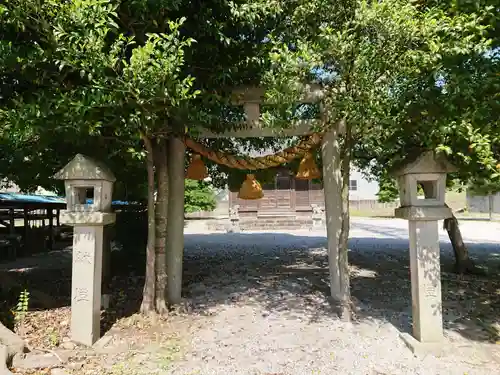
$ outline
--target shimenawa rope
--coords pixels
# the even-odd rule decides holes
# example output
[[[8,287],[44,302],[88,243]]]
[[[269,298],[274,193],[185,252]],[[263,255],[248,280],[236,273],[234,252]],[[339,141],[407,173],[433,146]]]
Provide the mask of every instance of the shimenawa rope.
[[[271,168],[284,164],[304,155],[320,144],[322,137],[322,133],[314,133],[306,139],[300,142],[295,146],[290,147],[271,155],[267,155],[258,157],[240,157],[230,154],[211,150],[191,138],[185,137],[185,145],[195,152],[218,164],[227,166],[234,169],[247,170],[255,170]]]

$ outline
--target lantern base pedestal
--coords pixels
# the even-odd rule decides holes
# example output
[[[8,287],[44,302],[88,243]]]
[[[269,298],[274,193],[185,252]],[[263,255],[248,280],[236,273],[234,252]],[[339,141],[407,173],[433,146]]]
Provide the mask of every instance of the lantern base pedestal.
[[[434,342],[430,343],[428,342],[424,343],[417,340],[409,333],[405,332],[406,333],[400,333],[400,338],[412,353],[417,356],[425,356],[430,354],[436,356],[440,356],[444,354],[444,342]]]

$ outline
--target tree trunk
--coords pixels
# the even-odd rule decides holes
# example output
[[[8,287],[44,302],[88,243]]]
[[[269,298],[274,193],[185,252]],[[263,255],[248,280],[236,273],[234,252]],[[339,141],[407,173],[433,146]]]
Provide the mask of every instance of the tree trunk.
[[[181,303],[182,280],[183,264],[184,240],[184,203],[185,181],[185,147],[184,140],[180,138],[172,137],[169,142],[168,170],[169,174],[169,193],[168,216],[166,250],[167,264],[167,298],[170,306]]]
[[[23,339],[19,336],[6,327],[0,322],[0,374],[9,374],[9,373],[6,367],[10,365],[13,357],[17,354],[22,354],[25,349],[25,343]]]
[[[166,273],[166,239],[167,227],[169,182],[167,150],[168,152],[167,139],[161,137],[155,145],[155,150],[154,154],[157,183],[157,196],[155,212],[155,221],[156,225],[155,236],[155,267],[156,275],[155,298],[155,303],[156,311],[160,314],[166,314],[168,310],[166,302],[166,284],[167,280]]]
[[[469,257],[468,250],[463,241],[461,233],[459,226],[458,221],[454,215],[451,217],[444,220],[443,226],[446,230],[450,239],[454,251],[455,257],[455,271],[460,274],[470,273],[475,274],[482,274],[481,270],[477,268],[473,261]]]
[[[156,278],[155,271],[155,229],[155,199],[154,195],[155,191],[155,178],[154,163],[153,148],[150,139],[146,136],[142,135],[142,139],[144,143],[147,154],[147,168],[148,190],[148,196],[147,215],[148,227],[146,257],[146,270],[144,287],[143,292],[143,298],[140,310],[141,314],[148,314],[155,311],[155,282]]]
[[[443,223],[443,227],[447,232],[451,242],[455,255],[455,268],[457,273],[462,274],[469,272],[476,273],[478,270],[470,259],[468,253],[468,251],[463,241],[458,221],[452,213],[452,217],[445,219]],[[420,182],[423,190],[425,198],[430,198],[435,195],[433,183]]]
[[[101,309],[108,309],[109,307],[111,295],[111,281],[112,277],[111,272],[111,242],[112,240],[114,227],[110,225],[106,225],[103,229],[103,244],[102,269],[101,292]]]
[[[349,205],[350,161],[351,163],[351,131],[350,124],[344,124],[345,129],[341,168],[342,176],[342,187],[341,191],[342,199],[342,208],[341,212],[342,220],[341,230],[339,238],[339,272],[341,297],[340,306],[340,318],[345,321],[351,321],[352,317],[349,268],[348,255],[348,244],[350,224]]]

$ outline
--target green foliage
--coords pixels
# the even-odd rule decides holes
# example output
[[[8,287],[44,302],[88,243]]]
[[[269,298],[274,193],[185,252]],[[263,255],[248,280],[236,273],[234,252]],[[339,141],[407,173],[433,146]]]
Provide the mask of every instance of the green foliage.
[[[450,180],[458,179],[463,184],[479,185],[485,190],[500,189],[499,162],[500,158],[499,129],[500,55],[498,51],[498,14],[496,3],[487,0],[478,2],[451,2],[386,0],[388,1],[329,1],[289,2],[290,7],[282,10],[289,21],[287,28],[272,36],[271,66],[263,80],[271,87],[268,99],[284,103],[280,116],[286,115],[291,103],[298,99],[300,84],[311,78],[311,71],[325,89],[324,108],[329,125],[343,120],[351,130],[354,161],[358,166],[371,172],[381,181],[381,200],[392,199],[396,191],[394,183],[387,175],[387,170],[410,154],[430,149],[446,153],[459,170]],[[284,35],[297,37],[293,43],[288,42]],[[270,123],[276,122],[274,118],[265,118]]]
[[[262,73],[267,69],[271,44],[261,42],[282,23],[274,11],[281,8],[280,3],[218,1],[195,2],[180,0],[135,1],[91,0],[64,2],[54,0],[38,1],[11,0],[2,3],[0,10],[0,90],[0,174],[27,189],[40,185],[52,189],[62,187],[50,177],[78,151],[107,162],[117,175],[120,186],[116,187],[120,198],[142,196],[142,189],[137,189],[137,181],[145,178],[144,161],[140,132],[151,138],[164,137],[171,133],[189,133],[195,135],[201,124],[216,131],[236,127],[234,110],[228,104],[230,89],[243,84],[259,84]],[[234,140],[220,141],[223,149],[234,149]]]
[[[398,187],[394,180],[385,176],[379,179],[379,191],[377,194],[379,202],[386,203],[392,202],[399,198],[399,192]]]
[[[18,301],[15,307],[12,311],[16,324],[21,324],[24,319],[29,308],[29,297],[30,293],[26,290],[25,290],[21,292],[19,296]]]
[[[296,103],[305,82],[316,79],[324,85],[328,124],[344,119],[353,133],[353,157],[359,166],[368,168],[379,178],[388,167],[416,149],[434,149],[446,153],[460,169],[454,177],[464,183],[494,191],[500,188],[498,165],[500,148],[499,123],[500,100],[498,12],[495,0],[467,1],[319,1],[224,1],[148,0],[120,1],[109,0],[43,1],[8,0],[0,6],[0,174],[28,189],[38,185],[51,189],[62,189],[50,177],[78,151],[107,162],[118,177],[116,189],[118,199],[138,199],[144,196],[144,161],[140,131],[153,138],[186,131],[195,136],[200,126],[206,126],[216,131],[234,127],[238,111],[228,105],[230,88],[241,85],[263,84],[268,89],[262,119],[270,126],[289,126],[290,120],[297,117]],[[210,140],[205,144],[217,149],[237,153],[282,144],[274,140],[253,139],[249,140]],[[223,186],[225,169],[209,164],[214,185]]]
[[[455,9],[449,13],[434,9],[435,14],[445,14],[456,19],[454,30],[470,34],[462,37],[466,44],[460,48],[452,45],[445,48],[436,65],[425,67],[408,78],[404,85],[407,92],[393,108],[399,126],[390,126],[379,127],[380,131],[369,134],[357,148],[357,155],[368,156],[367,158],[357,158],[365,165],[369,165],[371,157],[377,160],[371,170],[378,176],[382,176],[385,169],[415,150],[430,149],[445,153],[458,168],[460,172],[450,176],[449,183],[456,179],[462,184],[478,186],[490,191],[498,190],[500,181],[496,166],[500,158],[498,143],[499,120],[497,114],[499,109],[498,92],[500,85],[500,80],[497,74],[499,67],[499,56],[490,48],[499,41],[491,38],[495,33],[490,26],[492,18],[491,8],[478,6],[471,12],[459,12]],[[473,47],[468,41],[475,39],[479,41]],[[471,23],[456,23],[468,19]],[[440,6],[446,8],[442,2]]]
[[[185,201],[184,208],[184,212],[189,213],[199,211],[211,211],[216,208],[216,204],[215,193],[212,187],[208,183],[203,181],[185,180],[185,193],[184,197]]]

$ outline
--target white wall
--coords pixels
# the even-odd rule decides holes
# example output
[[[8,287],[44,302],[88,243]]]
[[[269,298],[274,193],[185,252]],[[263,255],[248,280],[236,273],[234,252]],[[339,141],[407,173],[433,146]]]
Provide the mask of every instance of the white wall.
[[[467,190],[466,198],[468,211],[472,212],[483,213],[490,213],[490,200],[488,195],[476,195]],[[496,214],[500,213],[500,192],[493,195],[491,211]]]
[[[357,190],[355,191],[350,190],[350,200],[378,200],[377,194],[379,190],[379,186],[377,181],[369,181],[364,177],[363,173],[356,168],[352,167],[350,173],[351,173],[350,180],[357,180]]]

